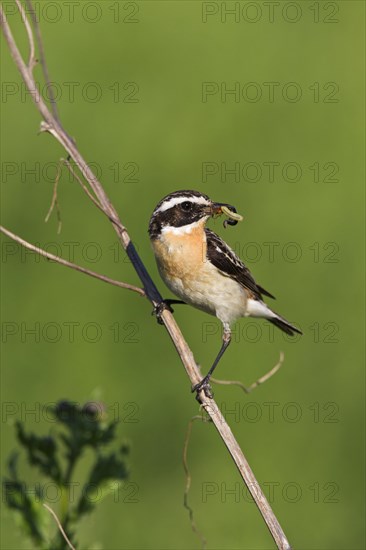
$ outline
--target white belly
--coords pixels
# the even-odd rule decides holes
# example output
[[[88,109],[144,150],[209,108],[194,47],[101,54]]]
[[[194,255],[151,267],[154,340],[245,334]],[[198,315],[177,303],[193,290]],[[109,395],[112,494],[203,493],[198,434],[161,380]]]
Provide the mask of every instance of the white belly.
[[[167,230],[157,239],[152,242],[153,247],[160,275],[170,290],[181,299],[187,303],[210,314],[217,316],[223,323],[231,323],[240,317],[247,316],[247,297],[244,288],[237,282],[221,273],[206,257],[206,237],[203,231],[204,220],[195,229],[190,232],[172,230],[169,234]]]
[[[245,291],[237,282],[221,274],[211,263],[207,262],[202,269],[195,272],[192,276],[186,273],[183,277],[175,276],[170,276],[158,262],[159,271],[162,278],[170,290],[181,299],[187,303],[210,314],[217,316],[222,322],[231,324],[237,319],[246,315],[247,305],[247,299]]]

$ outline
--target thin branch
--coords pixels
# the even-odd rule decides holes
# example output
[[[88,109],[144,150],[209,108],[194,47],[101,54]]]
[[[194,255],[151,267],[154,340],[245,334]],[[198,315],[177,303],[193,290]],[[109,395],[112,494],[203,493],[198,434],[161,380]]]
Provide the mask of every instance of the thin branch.
[[[57,233],[60,234],[62,226],[62,223],[60,210],[58,200],[58,185],[61,173],[61,167],[62,165],[61,160],[59,163],[53,189],[53,193],[50,207],[48,212],[45,218],[45,222],[47,223],[50,217],[55,206],[56,206],[57,217],[58,221],[58,226]]]
[[[70,541],[65,532],[61,524],[61,523],[53,509],[48,506],[47,504],[43,503],[43,505],[51,514],[55,520],[56,523],[64,539],[71,550],[75,550],[75,548]]]
[[[110,201],[104,189],[76,147],[75,143],[63,129],[56,116],[51,113],[38,90],[33,76],[23,59],[17,46],[5,15],[0,5],[0,18],[4,36],[12,56],[34,102],[43,119],[42,129],[48,131],[63,147],[81,172],[96,196],[104,212],[112,222],[113,227],[117,234],[121,244],[126,251],[143,285],[146,295],[154,306],[162,303],[162,297],[147,271],[136,250],[125,227],[120,220],[116,210]],[[278,548],[282,550],[289,549],[290,545],[279,523],[257,481],[242,451],[225,419],[214,400],[209,398],[201,391],[199,396],[202,406],[210,417],[227,448],[241,476],[248,488],[261,513]],[[192,385],[197,384],[201,379],[200,374],[191,351],[170,311],[164,310],[160,316],[177,350]]]
[[[142,296],[146,296],[144,290],[138,287],[112,279],[106,276],[97,273],[78,265],[68,261],[58,256],[56,256],[26,241],[2,226],[0,226],[0,231],[4,234],[20,244],[24,247],[50,260],[100,280],[107,283],[136,292]]]
[[[76,173],[71,164],[67,159],[62,159],[69,171],[73,176],[82,188],[89,198],[95,205],[98,209],[104,213],[105,213],[104,210],[99,202],[83,182],[77,173]]]
[[[215,378],[211,378],[211,381],[219,385],[237,385],[247,394],[251,392],[270,378],[279,370],[283,363],[284,359],[284,352],[281,351],[279,360],[275,366],[269,371],[264,375],[257,380],[248,387],[245,386],[241,381],[229,380],[220,380]]]
[[[39,58],[47,88],[47,92],[50,102],[53,115],[60,125],[61,126],[57,107],[57,103],[55,98],[53,89],[51,83],[47,65],[46,63],[42,37],[36,13],[30,0],[26,0],[28,10],[31,15],[33,25],[35,32],[36,40],[38,47],[39,54]]]
[[[190,521],[192,530],[196,533],[200,540],[202,549],[205,549],[207,545],[207,541],[201,531],[197,527],[194,518],[193,510],[188,503],[188,496],[191,484],[191,476],[189,471],[187,455],[188,453],[188,448],[192,430],[193,422],[197,420],[208,422],[211,420],[209,418],[205,418],[201,416],[195,416],[190,419],[188,424],[187,431],[184,443],[183,452],[183,465],[186,477],[186,485],[184,493],[184,506],[188,511]]]
[[[95,197],[89,190],[80,177],[73,168],[70,162],[66,159],[61,158],[60,161],[65,164],[69,171],[79,184],[88,197],[99,210],[105,215],[106,215],[109,220],[118,227],[123,230],[123,225],[122,227],[120,221],[110,216],[101,205]]]
[[[57,208],[57,214],[59,222],[59,228],[60,230],[61,220],[59,209],[58,207],[57,192],[57,188],[59,180],[61,173],[61,165],[64,164],[74,178],[79,184],[88,197],[100,211],[106,214],[103,208],[93,194],[89,190],[80,177],[73,168],[71,164],[67,159],[61,158],[59,164],[54,186],[53,195],[51,205],[45,220],[47,222],[52,212],[55,204]],[[118,221],[110,218],[107,216],[112,222],[118,225]]]
[[[35,48],[33,34],[31,26],[26,16],[24,8],[20,0],[15,0],[18,8],[21,15],[22,20],[27,32],[29,44],[29,51],[28,68],[32,71],[34,67],[37,63],[35,56]]]

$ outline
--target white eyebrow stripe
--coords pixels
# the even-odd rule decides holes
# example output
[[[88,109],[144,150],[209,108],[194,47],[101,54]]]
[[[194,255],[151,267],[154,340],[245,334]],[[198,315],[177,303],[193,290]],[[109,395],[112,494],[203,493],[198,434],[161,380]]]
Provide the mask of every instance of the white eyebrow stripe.
[[[163,212],[177,205],[187,201],[192,203],[205,205],[209,206],[210,202],[206,198],[202,196],[197,196],[193,197],[190,195],[185,196],[173,197],[172,198],[164,202],[159,208],[155,210],[155,213]]]

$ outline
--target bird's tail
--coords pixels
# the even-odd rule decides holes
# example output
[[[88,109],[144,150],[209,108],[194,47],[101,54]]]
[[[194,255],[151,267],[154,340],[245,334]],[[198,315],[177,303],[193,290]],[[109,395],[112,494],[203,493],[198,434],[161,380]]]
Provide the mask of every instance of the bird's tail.
[[[302,334],[302,332],[286,320],[271,309],[261,300],[249,299],[247,303],[247,316],[256,317],[261,317],[266,319],[276,326],[289,335],[294,336],[295,333]]]
[[[295,336],[295,333],[300,334],[302,334],[302,332],[283,318],[274,312],[273,312],[277,316],[272,318],[268,319],[270,322],[279,328],[286,333],[291,336]]]

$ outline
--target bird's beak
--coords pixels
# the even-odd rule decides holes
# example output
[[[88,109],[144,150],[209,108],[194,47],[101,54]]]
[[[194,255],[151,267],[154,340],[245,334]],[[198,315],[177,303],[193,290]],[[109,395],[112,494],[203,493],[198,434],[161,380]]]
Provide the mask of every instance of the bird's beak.
[[[236,212],[236,211],[235,207],[226,203],[212,203],[211,208],[212,215],[219,215],[223,214],[222,208],[223,206],[234,212]]]
[[[227,224],[232,225],[236,225],[238,221],[240,221],[243,219],[241,215],[237,214],[236,208],[232,205],[225,203],[212,203],[211,208],[211,216],[220,215],[225,214],[229,219],[224,222],[225,228]]]

